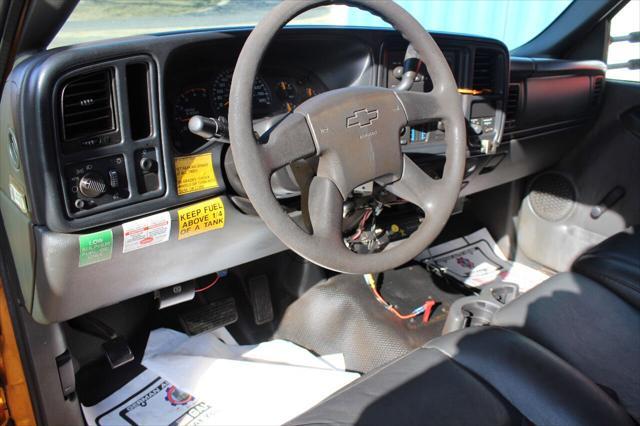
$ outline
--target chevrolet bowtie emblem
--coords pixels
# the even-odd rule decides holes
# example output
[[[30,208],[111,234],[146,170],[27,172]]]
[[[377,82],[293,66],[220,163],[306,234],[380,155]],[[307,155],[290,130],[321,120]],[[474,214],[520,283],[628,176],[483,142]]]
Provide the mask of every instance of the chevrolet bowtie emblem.
[[[371,125],[373,121],[377,120],[379,116],[378,110],[376,109],[369,111],[367,108],[355,111],[354,111],[353,115],[348,117],[347,116],[346,127],[349,128],[356,126],[363,127]]]

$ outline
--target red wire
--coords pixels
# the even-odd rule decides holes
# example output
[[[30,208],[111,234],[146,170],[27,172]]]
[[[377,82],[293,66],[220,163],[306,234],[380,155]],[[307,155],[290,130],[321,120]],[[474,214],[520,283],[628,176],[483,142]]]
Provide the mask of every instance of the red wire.
[[[426,300],[424,306],[423,319],[422,321],[425,325],[429,320],[433,309],[436,303],[434,300]]]
[[[219,274],[218,276],[216,273],[216,276],[214,280],[209,284],[202,288],[196,289],[195,291],[196,293],[199,292],[205,291],[209,289],[215,285],[220,279],[221,278]]]
[[[368,220],[372,213],[372,209],[367,209],[363,215],[359,223],[358,228],[356,232],[351,238],[352,242],[358,240],[363,232],[363,229],[365,225],[367,220]]]
[[[384,304],[387,309],[388,310],[392,312],[395,316],[402,320],[414,318],[420,314],[411,313],[404,315],[397,311],[394,307],[384,300],[375,286],[370,286],[376,297],[380,303]]]
[[[402,314],[392,305],[387,302],[382,296],[378,290],[376,284],[370,285],[369,286],[378,302],[382,304],[385,308],[394,314],[398,319],[404,320],[414,318],[422,314],[416,313]],[[435,305],[435,301],[431,300],[428,300],[424,302],[423,323],[427,323],[431,314],[432,309]]]

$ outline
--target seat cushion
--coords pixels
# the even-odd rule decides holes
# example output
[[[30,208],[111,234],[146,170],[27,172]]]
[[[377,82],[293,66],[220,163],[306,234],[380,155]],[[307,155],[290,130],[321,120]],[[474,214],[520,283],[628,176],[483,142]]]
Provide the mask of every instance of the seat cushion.
[[[520,423],[522,416],[503,398],[484,383],[437,349],[418,349],[394,362],[368,374],[358,381],[339,392],[318,406],[291,422],[291,424],[364,424],[368,425],[385,424],[422,425],[432,422],[436,424],[470,424],[503,425]]]
[[[575,272],[590,278],[600,283],[635,307],[640,309],[640,227],[635,227],[623,232],[619,233],[611,237],[582,254],[574,263],[572,269]]]
[[[600,386],[621,403],[636,420],[640,421],[640,312],[600,283],[574,273],[565,273],[556,275],[499,310],[494,316],[492,324],[514,330],[537,342],[563,359]]]
[[[434,340],[426,346],[367,375],[294,420],[289,424],[475,424],[499,425],[512,424],[631,424],[631,419],[607,394],[572,367],[536,343],[511,331],[490,327],[478,327],[459,331]]]

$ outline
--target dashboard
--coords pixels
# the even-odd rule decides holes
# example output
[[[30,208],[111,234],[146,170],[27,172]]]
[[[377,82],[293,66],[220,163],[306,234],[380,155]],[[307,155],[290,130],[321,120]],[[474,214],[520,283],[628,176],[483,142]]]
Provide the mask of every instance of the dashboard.
[[[175,87],[179,93],[171,99],[169,108],[173,111],[172,130],[176,150],[183,153],[193,152],[206,142],[201,138],[188,130],[188,120],[195,115],[210,117],[226,117],[228,112],[229,98],[233,68],[206,69],[181,74],[180,80]],[[304,101],[327,90],[325,86],[314,73],[291,65],[287,68],[266,68],[256,78],[253,88],[253,114],[256,119],[291,112]]]
[[[10,154],[3,161],[0,204],[13,252],[25,254],[17,263],[23,300],[35,319],[43,323],[68,319],[97,308],[273,254],[285,249],[248,205],[233,171],[232,144],[209,143],[187,131],[187,121],[193,114],[224,119],[227,113],[231,75],[249,29],[201,31],[138,37],[55,49],[24,58],[10,74],[0,106],[0,147]],[[432,34],[446,57],[459,88],[461,107],[467,120],[468,156],[461,197],[519,179],[546,168],[573,145],[576,132],[586,129],[599,106],[604,86],[604,65],[598,62],[574,62],[510,57],[505,45],[496,40],[448,34]],[[401,81],[399,71],[407,44],[397,32],[383,29],[326,28],[285,28],[269,47],[253,86],[253,122],[274,120],[315,95],[338,88],[362,85],[393,87]],[[444,135],[436,122],[404,130],[401,149],[429,174],[437,178],[444,166]],[[189,218],[202,204],[214,198],[224,213],[214,231],[189,234]],[[164,225],[161,243],[132,251],[129,232],[140,220],[156,219]],[[411,90],[430,91],[429,67],[422,66]],[[295,211],[295,190],[285,176],[278,176],[279,185],[286,188]],[[98,241],[100,250],[86,250]],[[194,171],[185,178],[184,169]]]

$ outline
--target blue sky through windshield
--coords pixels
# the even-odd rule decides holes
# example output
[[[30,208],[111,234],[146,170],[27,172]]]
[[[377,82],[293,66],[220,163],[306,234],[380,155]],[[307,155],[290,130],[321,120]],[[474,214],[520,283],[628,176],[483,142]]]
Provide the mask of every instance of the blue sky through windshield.
[[[432,31],[441,31],[479,35],[502,40],[511,50],[527,42],[541,32],[567,8],[572,0],[413,0],[395,0],[404,8],[420,21],[425,28]],[[360,26],[386,26],[382,20],[366,12],[350,7],[348,14],[347,25]]]
[[[208,28],[218,28],[253,25],[277,4],[278,0],[81,0],[50,46],[54,47],[84,42],[134,35]],[[503,41],[511,49],[523,44],[541,32],[570,4],[572,0],[395,0],[420,21],[428,30],[462,33],[496,38]],[[322,25],[388,27],[383,21],[367,12],[354,8],[333,5],[312,10],[297,18],[292,23],[296,25]]]

